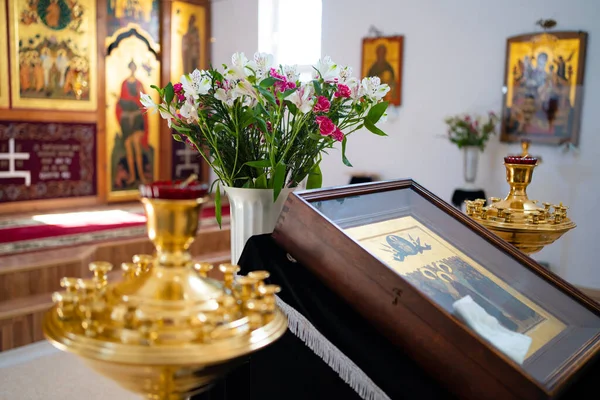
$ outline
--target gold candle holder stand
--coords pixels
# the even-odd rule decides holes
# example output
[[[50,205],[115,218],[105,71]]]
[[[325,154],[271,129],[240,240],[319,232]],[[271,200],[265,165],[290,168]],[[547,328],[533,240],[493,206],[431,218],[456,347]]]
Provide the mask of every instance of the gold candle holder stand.
[[[270,344],[283,335],[287,328],[287,319],[276,304],[275,295],[279,290],[278,286],[264,284],[269,272],[257,271],[243,277],[236,275],[240,267],[224,263],[218,267],[224,275],[223,283],[207,277],[212,265],[205,263],[194,263],[188,250],[195,237],[201,208],[206,199],[205,185],[174,186],[169,182],[142,186],[140,190],[147,217],[148,235],[156,249],[156,255],[135,255],[133,260],[122,264],[122,280],[109,284],[108,275],[113,266],[106,262],[92,262],[89,267],[94,276],[90,279],[62,278],[61,285],[65,290],[53,294],[54,306],[44,315],[43,328],[46,337],[56,348],[78,355],[97,372],[115,381],[128,390],[144,395],[148,399],[173,400],[186,399],[209,388],[215,379],[235,367],[243,357]]]
[[[509,156],[504,158],[504,163],[506,170],[506,179],[510,187],[509,193],[504,199],[492,197],[488,206],[485,206],[487,200],[481,199],[466,202],[466,214],[503,239],[512,244],[528,255],[533,254],[555,241],[568,231],[576,227],[575,223],[568,218],[567,213],[568,207],[558,204],[544,203],[540,206],[536,200],[530,200],[527,195],[526,189],[532,180],[534,168],[539,164],[539,158],[530,156],[528,150],[530,142],[522,141],[523,153],[519,156]]]

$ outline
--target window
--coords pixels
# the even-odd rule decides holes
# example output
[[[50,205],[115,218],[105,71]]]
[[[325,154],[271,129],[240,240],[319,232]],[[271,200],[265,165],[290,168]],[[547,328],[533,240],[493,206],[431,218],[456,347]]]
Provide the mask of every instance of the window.
[[[321,56],[321,34],[322,0],[259,0],[259,51],[273,54],[275,63],[277,64],[298,65],[298,69],[301,75],[301,80],[308,80],[312,75],[312,67]]]

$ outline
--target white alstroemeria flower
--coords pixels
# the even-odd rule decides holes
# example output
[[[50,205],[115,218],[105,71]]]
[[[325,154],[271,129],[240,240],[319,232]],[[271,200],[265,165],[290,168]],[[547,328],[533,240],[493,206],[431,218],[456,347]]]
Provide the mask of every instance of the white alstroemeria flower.
[[[306,84],[301,86],[294,92],[286,98],[292,103],[304,114],[305,114],[311,111],[314,105],[315,101],[313,94],[313,88],[311,84]]]
[[[215,91],[215,98],[219,100],[227,105],[231,107],[234,103],[237,98],[241,96],[240,93],[234,90],[238,83],[236,80],[228,80],[230,81],[223,82],[223,86]]]
[[[339,76],[338,83],[345,84],[347,84],[352,77],[352,67],[348,66],[344,66],[346,67],[341,67],[339,71]]]
[[[253,60],[249,62],[246,69],[253,71],[257,79],[260,80],[267,76],[268,76],[271,67],[272,67],[274,60],[272,55],[267,53],[260,53],[256,52],[254,56]]]
[[[177,112],[174,106],[172,104],[168,109],[166,104],[162,103],[158,108],[160,114],[163,119],[167,120],[168,126],[170,129],[172,125],[172,120],[176,114]]]
[[[349,79],[344,83],[344,84],[348,86],[351,91],[351,94],[350,98],[354,100],[358,100],[361,96],[360,89],[360,84],[357,78],[353,77]]]
[[[211,87],[211,81],[210,77],[207,72],[196,69],[190,74],[186,75],[182,75],[181,79],[181,83],[185,93],[187,96],[191,96],[195,99],[198,99],[200,94],[201,95],[207,94]]]
[[[365,96],[374,101],[379,101],[388,93],[390,89],[387,84],[381,84],[380,77],[367,77],[362,80],[360,87],[359,93],[360,97]]]
[[[249,61],[243,52],[237,52],[232,55],[231,62],[231,66],[226,68],[225,75],[230,79],[247,79],[249,70],[247,68],[249,64]]]
[[[193,97],[189,96],[184,104],[180,109],[179,113],[180,113],[182,117],[186,118],[187,123],[193,123],[199,121],[198,110],[196,106],[196,102],[195,102]]]
[[[150,95],[140,92],[140,101],[147,111],[151,113],[151,114],[155,114],[158,110],[158,104],[154,103]]]
[[[316,78],[322,77],[326,81],[332,81],[335,79],[339,79],[339,75],[340,69],[338,65],[333,62],[329,56],[327,56],[319,60],[315,66],[316,70],[314,76]]]
[[[298,66],[296,65],[286,65],[284,66],[283,67],[283,71],[288,81],[295,83],[298,81],[299,77]]]
[[[258,91],[253,87],[251,83],[246,80],[239,80],[236,84],[232,89],[235,93],[234,92],[235,97],[248,96],[252,98],[258,98]]]
[[[232,93],[231,95],[234,100],[241,97],[243,98],[243,105],[252,107],[257,104],[259,94],[257,90],[248,81],[244,80],[239,80],[235,86],[231,89]]]
[[[220,88],[215,91],[215,98],[231,107],[233,104],[235,99],[232,95],[232,91],[230,89],[229,91],[222,88]]]

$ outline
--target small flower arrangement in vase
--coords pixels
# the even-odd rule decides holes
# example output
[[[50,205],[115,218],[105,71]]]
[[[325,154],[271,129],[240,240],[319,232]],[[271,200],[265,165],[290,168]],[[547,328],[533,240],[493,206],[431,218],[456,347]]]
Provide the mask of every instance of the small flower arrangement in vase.
[[[448,139],[453,143],[463,150],[464,164],[464,177],[467,187],[473,186],[476,178],[479,153],[484,151],[485,146],[491,135],[495,134],[496,126],[499,120],[495,113],[490,111],[487,118],[480,116],[462,115],[445,118],[445,122],[448,126]]]
[[[314,75],[310,81],[301,83],[296,66],[275,66],[271,55],[258,53],[250,60],[242,53],[236,53],[222,71],[211,69],[203,71],[197,70],[182,76],[180,82],[170,83],[164,88],[153,87],[158,93],[161,102],[155,103],[149,94],[141,93],[141,101],[149,112],[159,112],[173,130],[175,140],[183,141],[196,150],[212,168],[217,176],[215,196],[217,219],[220,225],[220,186],[224,187],[231,206],[232,263],[236,263],[247,239],[252,235],[271,232],[287,195],[306,179],[306,189],[321,187],[322,177],[319,165],[325,151],[340,142],[343,164],[352,166],[346,157],[346,146],[349,135],[363,127],[376,135],[386,136],[376,125],[386,112],[388,103],[381,101],[390,89],[376,77],[363,78],[362,82],[353,77],[351,68],[338,65],[327,56],[314,65]]]

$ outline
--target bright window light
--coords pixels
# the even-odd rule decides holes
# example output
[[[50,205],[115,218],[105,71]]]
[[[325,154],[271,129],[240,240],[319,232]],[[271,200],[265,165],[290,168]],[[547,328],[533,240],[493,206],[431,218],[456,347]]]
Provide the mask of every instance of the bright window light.
[[[310,76],[313,66],[321,56],[321,34],[322,0],[259,0],[259,51],[273,54],[276,64],[298,65],[302,77]]]

